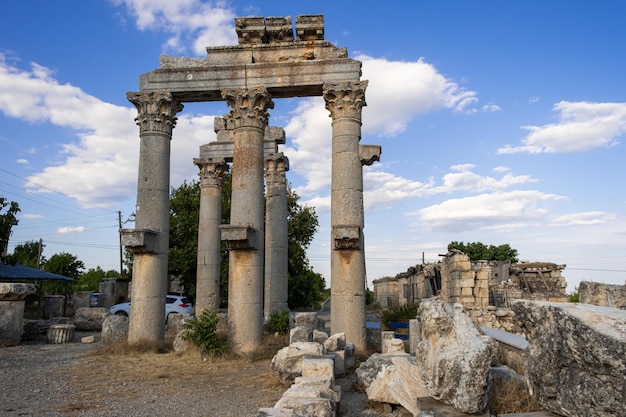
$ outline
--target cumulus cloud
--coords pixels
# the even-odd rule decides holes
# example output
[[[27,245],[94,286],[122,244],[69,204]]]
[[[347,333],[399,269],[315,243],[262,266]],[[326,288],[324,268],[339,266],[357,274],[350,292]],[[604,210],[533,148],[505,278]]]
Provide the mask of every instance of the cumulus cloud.
[[[416,211],[408,214],[419,217],[422,223],[431,229],[436,229],[454,232],[460,232],[473,229],[482,229],[499,225],[533,221],[538,221],[545,218],[548,213],[547,209],[540,204],[553,201],[564,200],[566,197],[533,190],[514,190],[516,191],[488,193],[462,198],[454,198]]]
[[[582,152],[601,147],[610,147],[619,143],[618,139],[626,132],[626,103],[609,103],[575,102],[562,101],[554,105],[553,110],[559,113],[559,122],[538,126],[531,125],[521,127],[530,132],[522,141],[520,146],[507,145],[497,150],[499,154],[526,153],[533,154],[548,153]]]
[[[601,211],[591,211],[587,212],[572,213],[558,217],[552,220],[552,225],[557,226],[567,226],[590,225],[594,225],[606,223],[614,220],[618,217],[614,214]]]
[[[136,191],[139,144],[138,128],[133,120],[137,114],[134,108],[113,105],[102,101],[69,84],[59,84],[52,76],[53,72],[38,64],[32,64],[29,71],[20,69],[10,63],[0,54],[0,111],[11,117],[31,122],[46,122],[74,131],[77,140],[69,143],[57,144],[60,150],[57,155],[50,155],[54,163],[28,178],[26,187],[35,192],[49,192],[53,190],[71,197],[86,206],[111,207]],[[198,172],[191,161],[197,154],[200,144],[208,142],[213,136],[213,117],[204,115],[198,116],[182,114],[179,118],[172,142],[171,160],[173,184]],[[28,153],[37,153],[34,149]]]
[[[61,227],[57,229],[57,234],[74,234],[81,233],[85,231],[85,227],[83,226],[76,226],[74,227]]]
[[[222,1],[178,0],[109,0],[116,5],[123,5],[136,20],[136,27],[141,30],[153,30],[170,34],[164,46],[168,50],[181,53],[187,51],[187,45],[193,45],[192,52],[201,56],[206,55],[206,46],[237,45],[237,40],[234,28],[235,12]]]

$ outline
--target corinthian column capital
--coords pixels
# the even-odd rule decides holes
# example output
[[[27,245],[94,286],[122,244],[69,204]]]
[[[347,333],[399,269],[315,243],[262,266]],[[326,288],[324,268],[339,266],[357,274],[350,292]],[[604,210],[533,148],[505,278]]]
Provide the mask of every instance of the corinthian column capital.
[[[199,175],[201,182],[201,188],[210,187],[221,187],[224,175],[228,169],[228,165],[223,158],[194,158],[194,163],[199,169]]]
[[[267,187],[280,186],[286,186],[286,178],[285,174],[289,169],[289,159],[281,152],[279,153],[273,153],[266,157],[265,164],[265,175]]]
[[[222,98],[224,98],[231,109],[228,117],[225,117],[228,127],[232,123],[232,128],[249,127],[254,127],[264,129],[268,122],[269,116],[268,109],[274,109],[274,104],[271,96],[265,87],[250,88],[252,89],[236,88],[228,88],[222,90]]]
[[[366,106],[365,97],[365,91],[369,82],[366,80],[364,81],[355,82],[325,83],[323,86],[323,94],[326,109],[331,113],[330,116],[335,120],[343,118],[351,118],[361,120],[361,111],[363,106]]]
[[[127,99],[137,108],[138,116],[134,119],[140,127],[141,132],[148,131],[165,133],[171,135],[172,131],[176,124],[177,119],[176,114],[183,109],[182,103],[175,99],[169,91],[157,91],[155,92],[127,92]]]

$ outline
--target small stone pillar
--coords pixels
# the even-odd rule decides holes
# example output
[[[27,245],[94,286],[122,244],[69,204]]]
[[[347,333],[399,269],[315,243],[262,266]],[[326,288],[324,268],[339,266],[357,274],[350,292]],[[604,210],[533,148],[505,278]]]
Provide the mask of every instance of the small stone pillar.
[[[13,283],[0,283],[0,346],[5,345],[15,345],[19,344],[21,338],[23,327],[23,320],[26,296],[37,293],[33,284]]]
[[[225,240],[229,249],[229,341],[235,353],[251,353],[262,345],[263,331],[264,245],[264,134],[269,115],[266,110],[273,107],[271,96],[263,86],[250,89],[224,89],[221,94],[231,109],[228,118],[228,123],[232,123],[234,140],[232,175],[231,212],[231,225],[222,226],[222,240]]]
[[[214,310],[220,308],[220,275],[221,253],[221,241],[219,227],[221,223],[222,209],[222,202],[221,198],[223,177],[228,167],[223,158],[195,158],[194,163],[199,167],[200,185],[201,189],[198,231],[197,265],[196,282],[196,293],[195,314],[199,318],[203,310]]]
[[[265,281],[264,306],[265,320],[267,321],[273,313],[288,310],[288,207],[286,178],[285,174],[289,167],[289,162],[282,152],[270,155],[266,160],[266,167],[265,172],[266,184],[265,239],[266,243],[265,252]]]
[[[163,342],[165,333],[165,302],[168,286],[169,216],[170,169],[170,143],[177,118],[175,114],[183,109],[183,105],[167,91],[155,91],[151,92],[127,93],[128,100],[134,104],[138,112],[136,121],[140,128],[140,145],[135,230],[122,231],[122,242],[133,255],[133,289],[128,340],[130,344]]]
[[[367,81],[358,82],[324,83],[323,94],[326,106],[332,118],[332,174],[331,199],[331,334],[345,332],[347,341],[354,344],[357,354],[366,354],[365,305],[366,279],[363,228],[364,222],[362,164],[359,143],[361,136],[361,112],[365,102],[365,92]]]

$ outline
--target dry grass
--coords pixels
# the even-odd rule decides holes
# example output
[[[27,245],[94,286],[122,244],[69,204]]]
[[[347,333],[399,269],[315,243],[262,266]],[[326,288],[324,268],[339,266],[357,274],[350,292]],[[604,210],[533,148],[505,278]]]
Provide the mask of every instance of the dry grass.
[[[539,405],[529,392],[524,382],[513,378],[503,378],[494,383],[490,394],[489,405],[489,409],[492,414],[523,413],[538,411],[542,410],[541,406]]]

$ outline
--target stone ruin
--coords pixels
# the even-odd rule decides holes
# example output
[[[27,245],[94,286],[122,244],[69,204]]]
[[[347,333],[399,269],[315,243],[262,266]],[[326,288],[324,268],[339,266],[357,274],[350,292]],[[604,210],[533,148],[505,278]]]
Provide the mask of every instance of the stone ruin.
[[[200,148],[200,157],[194,161],[200,170],[202,192],[200,213],[198,259],[199,310],[219,306],[219,269],[215,254],[221,237],[229,249],[229,341],[236,352],[249,353],[259,347],[262,340],[263,313],[284,307],[287,281],[283,241],[286,230],[283,208],[284,173],[289,164],[274,145],[267,146],[270,110],[274,108],[274,98],[322,96],[331,119],[332,135],[329,145],[332,149],[331,236],[331,324],[334,333],[343,332],[359,352],[366,351],[365,310],[365,271],[363,189],[362,167],[380,159],[380,146],[361,145],[361,114],[368,82],[361,80],[361,62],[349,58],[346,49],[336,47],[324,39],[324,15],[302,15],[295,18],[295,31],[290,17],[257,17],[235,18],[238,46],[208,47],[206,58],[160,56],[160,68],[139,76],[140,92],[127,92],[127,98],[137,107],[140,145],[135,229],[122,230],[122,243],[133,255],[133,293],[129,329],[129,343],[160,341],[164,338],[163,308],[168,279],[169,183],[170,146],[177,117],[185,102],[225,101],[232,110],[215,124],[218,140]],[[228,163],[232,163],[231,225],[220,225],[216,220],[221,177]],[[264,218],[264,207],[268,210],[269,224]],[[263,193],[267,182],[268,194]]]

